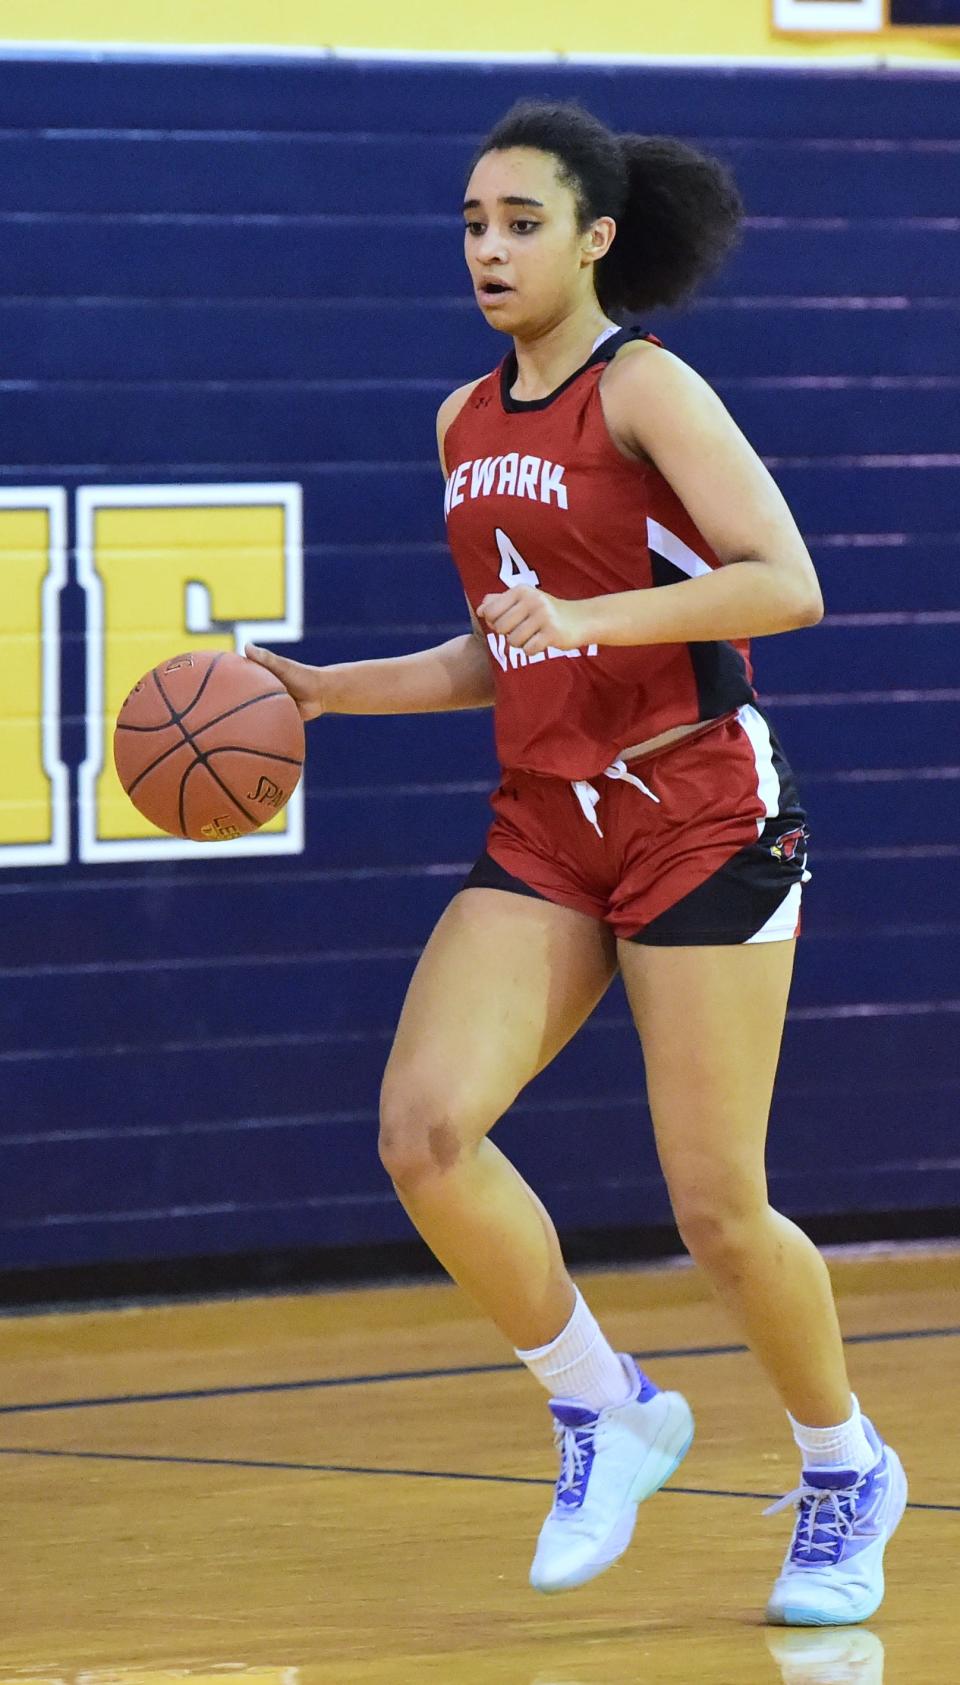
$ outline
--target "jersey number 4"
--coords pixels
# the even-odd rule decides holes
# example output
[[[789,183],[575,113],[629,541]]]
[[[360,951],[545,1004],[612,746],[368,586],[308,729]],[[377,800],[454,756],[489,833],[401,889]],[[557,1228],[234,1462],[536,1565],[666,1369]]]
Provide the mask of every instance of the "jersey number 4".
[[[500,580],[509,588],[522,585],[540,587],[539,575],[530,567],[507,535],[501,529],[495,528],[495,535],[501,562],[499,573]]]
[[[528,564],[506,533],[496,527],[495,534],[501,564],[498,577],[507,588],[523,585],[540,588],[540,577]],[[549,645],[545,653],[547,658],[565,657],[576,658],[582,653],[579,649],[560,650]],[[595,643],[587,647],[586,655],[595,656],[599,649]],[[543,654],[528,658],[532,662],[540,662],[545,658]],[[511,661],[516,665],[515,657],[519,652],[511,651]]]

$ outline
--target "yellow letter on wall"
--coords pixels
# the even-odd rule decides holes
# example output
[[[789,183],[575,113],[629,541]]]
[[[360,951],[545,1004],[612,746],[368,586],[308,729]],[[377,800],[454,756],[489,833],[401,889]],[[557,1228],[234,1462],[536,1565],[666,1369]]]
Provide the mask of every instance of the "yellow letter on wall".
[[[130,689],[147,670],[180,652],[200,648],[242,651],[246,639],[270,644],[302,637],[301,487],[287,484],[80,487],[77,493],[77,574],[87,594],[87,751],[79,782],[80,858],[87,861],[300,852],[303,846],[303,785],[283,810],[257,833],[231,842],[203,844],[165,836],[139,814],[120,787],[113,765],[112,736],[117,713]]]
[[[62,488],[0,489],[0,586],[3,590],[0,636],[0,867],[61,864],[69,860],[69,777],[59,753],[60,694],[59,593],[66,581],[66,504]]]

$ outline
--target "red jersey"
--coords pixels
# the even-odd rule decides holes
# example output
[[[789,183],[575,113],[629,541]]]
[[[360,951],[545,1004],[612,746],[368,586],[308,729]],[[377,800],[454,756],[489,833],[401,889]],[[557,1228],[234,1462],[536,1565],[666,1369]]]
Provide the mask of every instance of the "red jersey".
[[[602,371],[626,341],[648,336],[634,329],[620,331],[599,346],[584,365],[547,398],[520,402],[509,395],[517,373],[514,353],[479,383],[446,433],[445,456],[449,472],[445,501],[449,545],[473,611],[489,592],[529,583],[567,601],[674,583],[718,567],[719,561],[662,475],[651,465],[628,461],[611,441],[598,390]],[[494,677],[497,754],[502,767],[574,779],[590,778],[607,768],[622,750],[673,728],[717,718],[754,699],[747,644],[722,641],[648,646],[595,646],[528,656],[510,647],[503,634],[486,634]]]

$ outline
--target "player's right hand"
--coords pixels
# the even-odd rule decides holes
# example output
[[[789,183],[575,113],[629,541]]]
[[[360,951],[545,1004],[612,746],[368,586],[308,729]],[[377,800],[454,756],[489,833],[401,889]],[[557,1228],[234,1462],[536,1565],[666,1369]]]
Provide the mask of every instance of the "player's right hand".
[[[318,717],[325,711],[322,689],[322,669],[294,661],[252,643],[246,643],[244,653],[248,659],[261,665],[276,676],[286,688],[297,704],[301,717],[305,721]]]

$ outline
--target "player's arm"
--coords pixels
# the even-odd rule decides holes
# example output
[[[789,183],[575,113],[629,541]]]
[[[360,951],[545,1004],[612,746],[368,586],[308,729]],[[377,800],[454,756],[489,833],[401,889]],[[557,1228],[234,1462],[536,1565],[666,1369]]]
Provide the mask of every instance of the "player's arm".
[[[463,710],[493,705],[492,671],[485,645],[485,635],[468,603],[472,631],[429,649],[403,656],[318,667],[301,664],[249,643],[245,652],[277,675],[297,701],[303,719],[312,719],[324,713],[375,715]],[[453,392],[441,405],[437,420],[438,447],[443,471],[445,433],[476,381]]]
[[[530,654],[550,644],[570,648],[586,644],[631,645],[747,638],[815,624],[823,615],[823,602],[812,562],[780,490],[715,393],[692,369],[661,348],[645,345],[612,366],[603,388],[605,414],[614,434],[633,454],[651,459],[675,492],[722,565],[714,571],[653,590],[641,589],[568,603],[522,586],[486,599],[480,609],[485,620]]]
[[[429,649],[403,656],[324,666],[307,666],[248,643],[245,654],[276,674],[297,703],[304,721],[326,714],[380,715],[461,710],[491,706],[494,697],[489,659],[476,634],[471,632]]]

